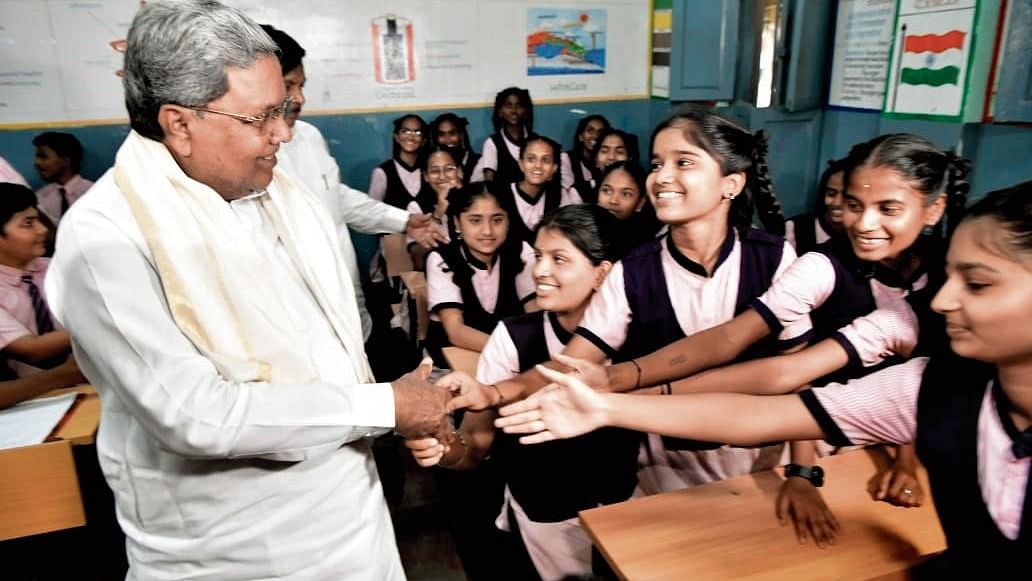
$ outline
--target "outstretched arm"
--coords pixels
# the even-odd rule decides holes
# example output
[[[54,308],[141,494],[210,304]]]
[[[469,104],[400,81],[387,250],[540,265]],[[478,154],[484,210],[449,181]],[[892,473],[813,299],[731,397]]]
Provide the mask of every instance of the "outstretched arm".
[[[613,391],[627,391],[646,386],[657,385],[682,378],[731,361],[751,345],[769,334],[771,330],[766,321],[754,309],[750,309],[730,321],[681,339],[634,361],[609,366],[608,375],[610,387]],[[638,366],[641,370],[639,379]]]
[[[538,372],[558,385],[501,409],[502,417],[495,424],[510,433],[533,434],[521,438],[522,443],[537,443],[584,434],[606,425],[684,438],[721,442],[737,445],[754,445],[775,440],[823,438],[823,432],[798,396],[793,395],[764,397],[738,394],[707,394],[660,396],[601,393],[594,391],[573,375],[560,373],[538,365]]]

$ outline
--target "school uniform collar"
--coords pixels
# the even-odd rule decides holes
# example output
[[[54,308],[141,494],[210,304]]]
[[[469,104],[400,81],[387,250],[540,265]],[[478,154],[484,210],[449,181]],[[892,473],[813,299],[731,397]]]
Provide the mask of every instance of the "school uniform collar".
[[[463,241],[460,248],[462,254],[465,261],[472,267],[478,270],[485,271],[489,271],[497,262],[500,255],[496,252],[492,257],[490,266],[485,263],[474,256]]]
[[[544,200],[546,192],[544,186],[537,197],[532,197],[521,188],[518,182],[513,182],[512,185],[513,192],[518,195],[521,199],[529,205],[534,206]]]
[[[692,273],[705,278],[710,278],[719,268],[731,253],[734,247],[735,239],[735,228],[729,227],[726,237],[721,247],[717,260],[714,265],[713,269],[713,273],[708,273],[704,267],[696,262],[690,259],[678,250],[672,239],[672,235],[668,232],[665,237],[667,250],[678,265]]]
[[[919,266],[906,278],[899,272],[880,263],[864,261],[855,256],[848,236],[832,237],[830,241],[836,252],[850,268],[853,272],[865,278],[872,278],[889,287],[907,290],[914,290],[914,284],[927,274],[937,256],[944,256],[936,235],[921,235],[910,248],[904,252],[906,260],[912,260],[915,256],[920,258]]]
[[[419,171],[418,162],[416,166],[411,166],[398,157],[393,158],[393,160],[399,167],[410,173],[414,173]]]
[[[509,135],[504,126],[497,131],[501,135],[502,139],[511,144],[518,147],[522,146],[529,134],[526,126],[521,126],[522,135],[519,139],[515,141],[511,139]]]
[[[1032,426],[1020,432],[1013,421],[1007,409],[1009,401],[999,381],[998,376],[994,376],[991,382],[992,388],[992,395],[995,405],[995,410],[1001,424],[1012,443],[1011,449],[1016,459],[1032,456]]]
[[[41,258],[36,258],[29,263],[24,270],[15,267],[4,265],[0,265],[0,283],[6,284],[13,287],[17,287],[21,285],[21,276],[26,273],[34,274],[40,271],[47,262]]]
[[[552,311],[546,311],[546,319],[551,327],[556,337],[562,345],[566,345],[573,338],[573,333],[567,330],[561,325],[556,312]]]

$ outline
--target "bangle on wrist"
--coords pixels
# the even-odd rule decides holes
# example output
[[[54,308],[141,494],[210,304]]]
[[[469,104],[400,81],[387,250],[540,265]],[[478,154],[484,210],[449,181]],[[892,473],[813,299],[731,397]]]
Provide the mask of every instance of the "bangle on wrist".
[[[468,446],[464,434],[460,431],[454,428],[450,431],[453,438],[452,445],[457,441],[462,448],[462,453],[456,460],[449,462],[445,462],[443,455],[441,459],[438,463],[439,466],[446,467],[454,467],[461,463],[466,457],[468,453]]]
[[[672,385],[669,381],[662,386],[661,390],[661,394],[664,395],[671,395],[672,393]]]
[[[639,389],[641,386],[641,382],[642,370],[639,363],[633,357],[630,361],[636,369],[636,379],[633,390]]]
[[[488,387],[494,388],[498,396],[497,400],[492,404],[492,407],[497,407],[503,404],[505,400],[504,396],[497,384],[490,384]]]

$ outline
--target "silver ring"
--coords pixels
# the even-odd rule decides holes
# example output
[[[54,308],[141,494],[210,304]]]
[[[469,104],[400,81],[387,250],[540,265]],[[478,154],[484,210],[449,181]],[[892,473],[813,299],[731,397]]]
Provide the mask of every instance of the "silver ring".
[[[902,490],[903,494],[907,495],[911,495],[913,494],[913,490],[909,488],[903,488]]]

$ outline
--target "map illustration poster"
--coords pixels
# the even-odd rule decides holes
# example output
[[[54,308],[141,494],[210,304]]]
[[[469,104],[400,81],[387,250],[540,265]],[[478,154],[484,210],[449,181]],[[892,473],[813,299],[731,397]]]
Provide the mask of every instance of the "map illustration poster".
[[[606,9],[577,10],[573,9],[529,8],[527,12],[527,76],[586,74],[602,74],[606,72]]]

